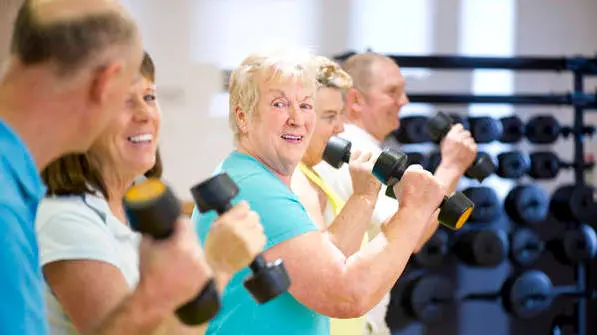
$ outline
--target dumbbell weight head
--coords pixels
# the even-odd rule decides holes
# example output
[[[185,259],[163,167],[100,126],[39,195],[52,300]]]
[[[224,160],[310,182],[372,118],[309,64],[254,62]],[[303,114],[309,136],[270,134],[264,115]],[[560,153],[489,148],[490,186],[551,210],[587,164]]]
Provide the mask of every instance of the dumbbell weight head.
[[[460,260],[471,266],[488,267],[495,267],[504,261],[508,254],[509,249],[507,237],[503,231],[485,230],[468,230],[457,237],[457,241],[454,248],[454,251]]]
[[[521,119],[517,116],[511,116],[505,117],[500,119],[502,127],[502,135],[499,139],[500,142],[505,143],[515,143],[519,142],[522,138],[524,134],[524,125]]]
[[[561,133],[561,127],[558,121],[552,116],[537,116],[528,120],[528,121],[525,127],[525,131],[527,138],[530,143],[537,144],[549,144],[555,142],[558,138]]]
[[[573,265],[590,260],[595,257],[597,250],[597,236],[594,229],[590,226],[585,224],[582,224],[575,228],[566,230],[562,236],[552,241],[548,242],[548,246],[555,258],[563,264],[569,265]]]
[[[394,135],[398,142],[403,143],[421,143],[428,142],[431,140],[426,131],[425,126],[429,118],[422,116],[411,116],[409,117],[404,117],[400,119],[400,128],[394,131]]]
[[[258,303],[264,303],[271,300],[287,291],[290,285],[290,279],[282,261],[278,259],[270,263],[266,262],[262,255],[258,255],[250,265],[253,274],[244,282],[244,286]],[[199,211],[202,213],[214,210],[220,215],[230,209],[232,199],[237,195],[239,191],[238,187],[228,174],[221,173],[209,179],[192,187],[191,193]]]
[[[471,117],[467,120],[469,120],[471,134],[477,143],[490,143],[497,140],[501,138],[502,134],[502,124],[496,120],[492,118],[488,117]]]
[[[175,223],[181,213],[181,207],[180,202],[169,187],[158,179],[150,178],[130,187],[125,194],[123,201],[125,212],[132,229],[151,236],[156,239],[166,239],[172,234]],[[197,296],[177,309],[176,314],[180,321],[188,325],[200,325],[213,318],[218,312],[220,308],[220,300],[215,280],[210,279]]]
[[[518,179],[524,176],[527,172],[529,168],[530,163],[528,157],[519,151],[512,151],[510,152],[501,153],[497,156],[498,160],[498,167],[496,173],[499,177],[510,179]]]
[[[547,217],[549,210],[549,198],[546,192],[539,186],[532,184],[525,185],[519,185],[511,189],[504,201],[504,208],[509,217],[515,222],[521,224],[535,224],[542,221]]]
[[[597,222],[597,205],[595,202],[595,190],[592,186],[586,185],[564,185],[557,189],[553,194],[550,203],[550,211],[558,220],[568,222]]]
[[[468,178],[475,179],[480,182],[495,172],[496,168],[492,158],[487,153],[483,152],[479,152],[473,164],[466,170],[464,175]]]
[[[514,317],[522,319],[530,319],[538,316],[545,312],[550,308],[553,298],[552,292],[553,288],[552,283],[548,276],[543,272],[535,270],[529,270],[518,276],[514,276],[506,280],[501,290],[502,302],[505,310]]]
[[[523,267],[532,266],[540,257],[545,247],[545,244],[538,234],[533,230],[527,227],[518,229],[510,236],[510,259],[516,264]]]
[[[432,268],[440,267],[444,261],[449,251],[449,237],[446,231],[438,229],[430,239],[424,244],[419,252],[414,255],[414,259],[417,264],[423,267]]]
[[[529,176],[535,179],[552,179],[557,176],[562,165],[562,163],[559,158],[555,153],[551,152],[535,152],[530,154],[530,168],[528,172]]]
[[[412,280],[406,285],[402,298],[402,305],[408,316],[426,325],[437,323],[447,316],[450,311],[454,310],[456,300],[453,285],[449,280],[443,277],[435,275],[425,275]]]
[[[426,167],[427,163],[427,157],[425,154],[417,152],[407,152],[407,166],[414,165],[421,165],[422,167]]]
[[[435,116],[429,119],[426,125],[426,129],[429,136],[434,142],[438,143],[446,136],[454,122],[454,120],[448,115],[442,112],[438,112]]]
[[[491,188],[483,186],[479,186],[477,187],[469,187],[463,191],[464,195],[470,199],[475,205],[475,209],[469,219],[470,222],[475,223],[487,224],[495,221],[499,219],[501,214],[501,207],[500,201],[495,191]]]
[[[325,148],[322,156],[323,160],[335,168],[340,168],[343,163],[348,163],[350,158],[351,148],[352,145],[351,142],[340,137],[336,136],[332,136],[328,141]]]
[[[457,124],[461,124],[466,130],[470,130],[470,125],[467,118],[458,114],[454,113],[450,113],[448,114],[452,120],[452,124],[454,125]]]

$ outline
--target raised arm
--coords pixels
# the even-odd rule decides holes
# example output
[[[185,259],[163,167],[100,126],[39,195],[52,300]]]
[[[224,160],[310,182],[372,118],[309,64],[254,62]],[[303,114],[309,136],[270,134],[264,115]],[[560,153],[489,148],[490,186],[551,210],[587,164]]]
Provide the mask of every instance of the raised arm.
[[[436,211],[443,196],[443,192],[440,185],[430,173],[418,167],[410,167],[404,175],[403,180],[396,188],[396,193],[402,204],[400,209],[384,227],[384,233],[378,236],[363,249],[348,258],[321,232],[309,232],[276,245],[265,252],[267,259],[282,258],[292,279],[291,294],[303,304],[321,314],[338,318],[350,318],[362,315],[375,306],[378,302],[391,288],[402,272],[420,237]]]

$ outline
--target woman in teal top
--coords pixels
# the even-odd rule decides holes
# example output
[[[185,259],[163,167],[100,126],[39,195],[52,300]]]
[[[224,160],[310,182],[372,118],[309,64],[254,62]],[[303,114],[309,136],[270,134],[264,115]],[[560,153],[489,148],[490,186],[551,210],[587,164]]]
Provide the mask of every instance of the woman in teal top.
[[[237,148],[221,163],[216,172],[226,171],[241,189],[233,203],[246,199],[252,209],[259,214],[267,239],[264,256],[267,261],[282,259],[292,281],[289,291],[262,305],[257,304],[242,284],[251,273],[247,267],[232,278],[222,294],[222,307],[219,314],[209,324],[207,334],[229,335],[248,334],[294,334],[329,335],[329,318],[355,318],[363,315],[378,303],[398,278],[423,233],[429,225],[443,196],[442,188],[432,175],[418,166],[405,171],[400,187],[394,188],[401,203],[400,209],[385,225],[381,234],[359,251],[351,255],[345,255],[339,245],[346,247],[346,241],[354,241],[353,250],[358,250],[363,237],[346,224],[333,231],[323,231],[315,225],[296,196],[290,189],[291,177],[307,148],[314,128],[316,118],[314,101],[317,67],[312,56],[296,52],[250,55],[230,76],[230,125],[234,133]],[[345,214],[360,220],[370,221],[380,185],[375,183],[371,187],[348,201],[364,202],[364,206],[346,206],[359,209]],[[199,236],[204,244],[215,212],[200,214],[196,208],[193,214]]]

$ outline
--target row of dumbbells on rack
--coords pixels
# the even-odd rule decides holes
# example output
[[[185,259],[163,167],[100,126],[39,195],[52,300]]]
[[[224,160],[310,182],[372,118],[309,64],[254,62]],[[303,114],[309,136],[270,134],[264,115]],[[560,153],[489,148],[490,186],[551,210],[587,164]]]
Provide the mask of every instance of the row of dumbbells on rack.
[[[419,252],[412,257],[413,265],[423,268],[437,268],[449,263],[450,258],[454,256],[461,262],[472,267],[490,268],[498,266],[507,260],[519,267],[524,268],[532,266],[542,257],[552,257],[563,265],[573,265],[589,261],[597,255],[597,235],[591,225],[581,224],[565,230],[546,241],[532,227],[516,227],[509,235],[506,231],[487,228],[479,229],[468,229],[454,234],[450,234],[444,230],[438,230]]]
[[[556,298],[580,298],[597,299],[597,292],[589,288],[585,290],[580,289],[575,286],[555,286],[547,274],[539,270],[529,270],[510,275],[494,292],[475,292],[457,295],[452,282],[446,276],[431,274],[425,274],[411,279],[407,282],[398,302],[402,311],[409,317],[424,324],[433,324],[440,321],[456,309],[455,304],[459,303],[482,302],[500,302],[504,310],[512,317],[518,319],[528,319],[536,317],[549,310]]]
[[[538,145],[555,143],[561,135],[565,138],[572,134],[591,135],[595,133],[595,126],[585,126],[580,129],[575,129],[569,126],[561,125],[557,119],[550,115],[540,115],[532,117],[525,123],[516,115],[496,119],[489,117],[464,117],[454,113],[439,112],[435,117],[415,116],[401,117],[401,127],[393,132],[393,136],[402,144],[438,142],[428,130],[429,124],[439,117],[448,118],[454,123],[461,123],[465,129],[469,130],[476,142],[482,144],[498,142],[511,144],[521,142],[525,136],[529,143]]]

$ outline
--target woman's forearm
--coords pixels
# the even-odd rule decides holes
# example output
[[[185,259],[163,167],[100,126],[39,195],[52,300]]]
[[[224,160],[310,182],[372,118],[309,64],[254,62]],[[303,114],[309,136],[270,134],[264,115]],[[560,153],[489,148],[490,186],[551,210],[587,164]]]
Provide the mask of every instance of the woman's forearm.
[[[375,202],[375,198],[362,195],[357,195],[353,194],[345,204],[342,210],[327,229],[329,237],[337,248],[347,257],[352,255],[359,250],[362,244],[364,236],[371,221]]]

